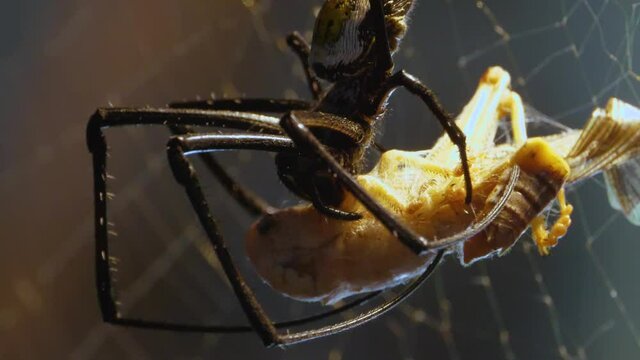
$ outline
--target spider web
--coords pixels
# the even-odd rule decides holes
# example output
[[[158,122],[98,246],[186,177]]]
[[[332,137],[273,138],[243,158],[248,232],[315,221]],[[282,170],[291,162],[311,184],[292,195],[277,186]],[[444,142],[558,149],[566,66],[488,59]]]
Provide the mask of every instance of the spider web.
[[[84,144],[85,121],[97,105],[161,104],[173,100],[199,95],[308,97],[301,68],[286,50],[283,35],[293,30],[311,29],[319,1],[244,1],[231,3],[190,1],[149,6],[143,1],[97,1],[85,4],[46,5],[23,2],[17,8],[19,16],[0,23],[26,30],[0,43],[3,120],[0,135],[0,191],[4,205],[0,224],[0,358],[234,358],[238,357],[344,359],[367,356],[372,358],[519,359],[632,359],[640,353],[640,295],[635,279],[638,229],[609,207],[601,178],[587,181],[569,190],[569,201],[575,205],[574,225],[548,258],[539,257],[527,234],[507,256],[463,269],[450,257],[426,285],[393,313],[351,332],[281,351],[263,349],[255,335],[184,335],[107,327],[100,322],[94,292],[90,163]],[[399,67],[407,69],[432,87],[451,111],[460,111],[487,66],[502,65],[513,75],[513,85],[529,105],[562,124],[579,128],[593,109],[614,95],[636,106],[640,104],[639,51],[640,3],[626,0],[503,1],[419,0],[406,40],[396,59]],[[166,131],[159,129],[108,130],[110,149],[110,228],[117,262],[117,287],[123,313],[150,318],[203,323],[238,323],[244,320],[217,266],[201,255],[206,241],[181,188],[174,183],[165,160]],[[242,255],[241,237],[251,221],[199,166],[214,215],[218,217],[236,259],[273,317],[281,320],[319,309],[283,299],[258,281]],[[400,90],[392,101],[390,115],[381,129],[381,141],[389,148],[418,149],[429,147],[441,132],[421,103]],[[242,152],[221,157],[234,175],[280,207],[295,202],[276,180],[270,156]],[[32,14],[49,13],[47,21]]]

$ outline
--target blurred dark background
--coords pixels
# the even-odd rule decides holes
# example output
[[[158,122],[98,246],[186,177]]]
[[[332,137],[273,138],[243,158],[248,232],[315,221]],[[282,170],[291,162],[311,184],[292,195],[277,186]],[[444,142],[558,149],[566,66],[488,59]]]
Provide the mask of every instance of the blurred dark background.
[[[0,359],[190,359],[211,358],[326,359],[378,358],[487,359],[635,359],[640,352],[640,290],[637,286],[639,231],[608,206],[601,180],[587,181],[568,194],[576,209],[573,228],[549,257],[539,258],[527,234],[508,256],[463,269],[451,256],[427,285],[393,313],[348,333],[283,350],[265,350],[255,335],[222,335],[180,334],[112,327],[101,323],[94,286],[91,161],[83,139],[87,120],[98,106],[161,106],[173,100],[228,96],[308,97],[299,64],[284,46],[284,35],[296,29],[308,35],[321,0],[165,1],[27,1],[2,2],[0,17]],[[640,17],[639,4],[626,0],[507,1],[419,0],[402,51],[396,56],[398,66],[413,72],[438,93],[449,110],[457,113],[469,98],[480,75],[491,65],[501,65],[512,73],[515,87],[530,105],[569,126],[582,126],[595,106],[603,106],[612,95],[640,105],[640,45],[637,39]],[[245,321],[216,266],[201,253],[205,239],[181,189],[173,181],[165,160],[166,130],[144,128],[109,130],[112,203],[109,214],[116,235],[113,239],[114,254],[119,260],[117,285],[124,313],[151,318],[206,323],[237,323]],[[252,220],[204,174],[205,188],[238,262],[275,319],[283,319],[318,310],[280,297],[255,278],[243,255],[242,236]],[[390,148],[421,149],[429,147],[441,132],[426,108],[404,91],[396,92],[389,116],[381,129],[380,141]],[[277,181],[270,155],[238,152],[221,157],[232,173],[279,207],[296,202]]]

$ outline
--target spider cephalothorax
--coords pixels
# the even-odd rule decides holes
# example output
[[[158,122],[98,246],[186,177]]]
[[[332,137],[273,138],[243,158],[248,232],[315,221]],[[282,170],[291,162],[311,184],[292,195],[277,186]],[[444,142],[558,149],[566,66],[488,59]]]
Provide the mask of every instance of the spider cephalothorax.
[[[375,59],[370,56],[376,39],[372,24],[374,20],[371,14],[369,0],[328,0],[323,5],[318,15],[314,30],[310,58],[311,65],[318,76],[329,81],[335,81],[345,77],[356,76],[370,69]],[[406,31],[407,17],[412,7],[413,0],[388,0],[384,4],[385,25],[389,43],[389,50],[394,53]]]

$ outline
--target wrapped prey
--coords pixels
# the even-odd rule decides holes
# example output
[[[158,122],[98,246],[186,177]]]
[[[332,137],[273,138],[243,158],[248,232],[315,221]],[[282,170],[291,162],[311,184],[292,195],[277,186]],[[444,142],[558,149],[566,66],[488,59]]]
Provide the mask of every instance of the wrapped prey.
[[[563,189],[566,184],[590,177],[601,171],[612,172],[609,193],[614,207],[623,211],[633,220],[638,218],[638,179],[626,180],[619,175],[640,152],[640,110],[613,98],[605,109],[596,109],[583,130],[568,130],[547,137],[527,138],[525,109],[518,94],[510,89],[510,74],[498,67],[492,67],[482,77],[474,95],[456,121],[467,137],[467,151],[473,183],[472,204],[465,204],[464,179],[456,146],[444,134],[430,150],[412,152],[393,150],[384,153],[375,167],[368,173],[357,177],[357,181],[380,203],[418,233],[431,240],[447,237],[465,230],[492,208],[504,190],[512,168],[517,165],[521,170],[519,178],[499,215],[481,232],[467,240],[451,246],[448,252],[457,252],[463,265],[507,251],[531,224],[540,253],[546,253],[568,229],[572,207],[565,202]],[[422,272],[434,260],[435,252],[417,256],[407,248],[355,199],[348,195],[340,209],[363,214],[363,219],[345,222],[320,215],[311,205],[301,205],[280,210],[258,220],[247,233],[246,244],[248,257],[261,277],[276,290],[287,296],[304,301],[320,301],[329,305],[351,295],[389,288],[409,281]],[[557,196],[561,208],[559,220],[547,231],[541,213]],[[500,123],[505,116],[511,119],[512,141],[503,145],[495,142]]]

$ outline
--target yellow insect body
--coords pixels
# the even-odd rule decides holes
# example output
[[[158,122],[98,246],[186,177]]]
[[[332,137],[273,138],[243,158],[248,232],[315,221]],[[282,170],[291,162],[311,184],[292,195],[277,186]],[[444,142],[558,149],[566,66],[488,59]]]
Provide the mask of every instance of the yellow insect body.
[[[520,166],[521,175],[502,212],[484,231],[451,250],[457,251],[462,262],[466,264],[492,254],[506,251],[532,222],[536,227],[534,234],[543,254],[564,234],[569,223],[570,206],[565,203],[562,191],[566,181],[576,181],[582,177],[572,177],[574,169],[590,176],[616,163],[601,159],[603,151],[572,149],[586,136],[595,136],[601,147],[619,140],[585,131],[571,130],[551,137],[527,139],[524,109],[519,96],[509,89],[510,78],[508,72],[494,66],[483,76],[473,97],[456,121],[466,134],[474,197],[471,205],[465,205],[464,181],[456,147],[444,134],[430,150],[411,152],[394,150],[384,153],[372,172],[357,177],[358,182],[383,205],[416,231],[428,239],[442,238],[462,231],[493,208],[493,201],[501,196],[513,165]],[[279,292],[296,299],[332,303],[351,295],[391,287],[405,282],[421,273],[435,257],[433,252],[419,258],[401,243],[354,198],[348,196],[340,208],[344,210],[363,214],[363,219],[351,222],[330,219],[318,214],[312,206],[300,206],[284,209],[263,218],[254,225],[247,235],[247,253],[261,277]],[[536,217],[558,195],[560,200],[562,216],[550,232],[546,232],[544,221]],[[494,141],[500,119],[508,115],[512,120],[513,144],[496,145]],[[633,149],[640,148],[640,141],[616,159],[626,160]],[[588,171],[581,171],[586,162],[597,164]],[[593,118],[584,129],[589,129]]]

